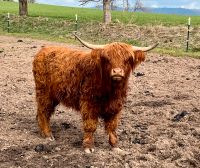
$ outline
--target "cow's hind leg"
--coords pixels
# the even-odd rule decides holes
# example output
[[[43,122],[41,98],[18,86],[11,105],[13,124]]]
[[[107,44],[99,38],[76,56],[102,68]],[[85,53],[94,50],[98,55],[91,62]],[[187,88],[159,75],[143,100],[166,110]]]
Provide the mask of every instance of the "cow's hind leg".
[[[39,127],[41,131],[41,134],[45,137],[49,138],[50,140],[54,140],[50,126],[50,118],[54,111],[55,107],[58,103],[54,101],[47,96],[40,96],[42,97],[37,97],[38,108],[37,113],[37,118],[36,116],[38,123]]]

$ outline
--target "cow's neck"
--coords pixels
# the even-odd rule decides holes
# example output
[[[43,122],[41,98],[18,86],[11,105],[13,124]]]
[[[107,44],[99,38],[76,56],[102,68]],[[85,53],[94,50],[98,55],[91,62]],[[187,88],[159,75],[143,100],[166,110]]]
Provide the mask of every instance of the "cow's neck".
[[[127,85],[127,81],[121,81],[119,82],[115,81],[111,81],[109,78],[108,80],[104,80],[102,86],[102,96],[104,96],[108,97],[112,99],[119,98],[124,98],[126,95]]]

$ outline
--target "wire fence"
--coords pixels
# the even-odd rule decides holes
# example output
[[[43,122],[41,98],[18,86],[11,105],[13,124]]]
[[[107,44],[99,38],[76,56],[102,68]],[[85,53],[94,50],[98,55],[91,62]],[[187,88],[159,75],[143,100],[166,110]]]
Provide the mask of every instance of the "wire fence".
[[[151,25],[139,26],[134,24],[112,23],[108,25],[105,25],[99,22],[89,22],[87,23],[79,22],[78,15],[74,15],[74,20],[66,20],[62,18],[33,17],[21,17],[12,14],[8,14],[1,17],[3,17],[1,20],[3,21],[2,26],[3,31],[6,31],[12,33],[34,33],[53,37],[62,39],[71,38],[75,38],[71,36],[71,32],[75,32],[79,34],[83,38],[89,41],[96,43],[103,43],[108,42],[119,41],[128,43],[136,45],[148,45],[156,42],[160,43],[159,47],[170,48],[176,48],[185,50],[200,51],[200,29],[196,27],[192,27],[191,22],[188,21],[188,26],[172,26],[154,25],[156,26]]]

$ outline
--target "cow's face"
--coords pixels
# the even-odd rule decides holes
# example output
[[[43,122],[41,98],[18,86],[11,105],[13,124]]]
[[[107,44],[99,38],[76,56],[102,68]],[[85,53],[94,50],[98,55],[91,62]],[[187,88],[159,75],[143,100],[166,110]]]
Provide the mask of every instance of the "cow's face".
[[[101,60],[101,65],[103,69],[104,72],[103,73],[109,74],[110,77],[112,81],[122,81],[123,79],[127,79],[131,71],[135,66],[136,62],[135,58],[135,54],[131,46],[128,45],[123,43],[113,43],[103,48],[101,54],[100,58]]]

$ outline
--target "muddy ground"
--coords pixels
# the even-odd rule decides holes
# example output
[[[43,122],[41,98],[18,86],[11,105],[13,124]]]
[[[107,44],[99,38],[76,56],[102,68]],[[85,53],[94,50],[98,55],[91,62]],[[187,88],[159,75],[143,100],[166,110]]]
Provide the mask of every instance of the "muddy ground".
[[[57,108],[56,112],[52,119],[51,123],[56,141],[50,142],[40,137],[35,117],[36,113],[36,108],[32,68],[32,64],[33,58],[37,51],[44,45],[50,44],[63,45],[68,46],[65,44],[57,44],[52,42],[33,40],[32,39],[0,36],[0,168],[41,167],[81,167],[91,167],[135,168],[170,168],[177,167],[192,168],[200,167],[200,59],[186,58],[177,58],[153,53],[149,53],[147,60],[130,76],[129,92],[127,100],[124,106],[122,118],[117,132],[119,136],[120,147],[127,152],[122,155],[112,152],[107,141],[107,137],[104,132],[101,120],[95,135],[95,152],[92,154],[85,154],[82,149],[81,144],[82,139],[81,120],[80,115],[76,112],[61,106]]]

